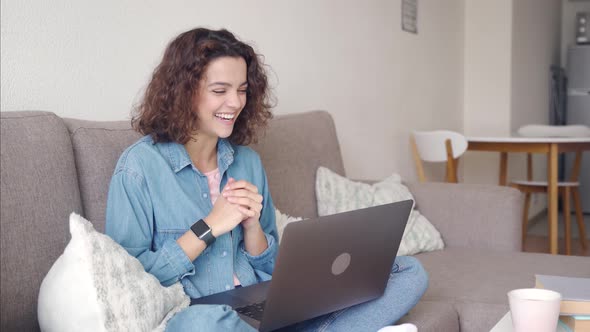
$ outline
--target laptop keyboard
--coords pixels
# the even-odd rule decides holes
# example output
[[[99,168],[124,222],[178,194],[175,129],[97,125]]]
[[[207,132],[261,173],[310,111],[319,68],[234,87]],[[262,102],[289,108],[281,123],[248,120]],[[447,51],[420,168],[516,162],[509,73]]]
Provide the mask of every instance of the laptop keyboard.
[[[263,302],[255,303],[251,304],[243,307],[237,308],[234,310],[241,314],[252,318],[259,321],[262,319],[262,315],[264,310],[265,302],[266,301],[261,301]]]

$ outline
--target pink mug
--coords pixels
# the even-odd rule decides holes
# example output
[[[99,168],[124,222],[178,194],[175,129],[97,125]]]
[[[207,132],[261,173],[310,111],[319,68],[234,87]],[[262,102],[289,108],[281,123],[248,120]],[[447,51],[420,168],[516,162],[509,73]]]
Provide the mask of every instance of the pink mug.
[[[509,304],[514,332],[527,332],[531,331],[542,332],[555,332],[557,327],[560,312],[561,294],[557,292],[549,290],[532,288],[526,289],[518,289],[508,292]]]

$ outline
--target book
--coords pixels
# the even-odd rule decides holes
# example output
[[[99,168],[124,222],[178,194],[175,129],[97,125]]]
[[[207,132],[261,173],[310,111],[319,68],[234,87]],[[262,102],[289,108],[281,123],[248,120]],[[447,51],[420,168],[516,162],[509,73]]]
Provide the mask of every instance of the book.
[[[511,313],[509,310],[497,323],[489,332],[500,332],[513,331],[513,327],[512,322]],[[559,320],[556,328],[556,332],[579,332],[579,331],[575,331],[563,322]],[[582,330],[580,331],[585,332],[587,330]]]
[[[559,320],[568,327],[571,331],[576,332],[586,332],[590,331],[590,315],[573,315],[571,316],[559,316]]]
[[[545,289],[552,290],[560,293],[562,298],[560,311],[561,315],[590,315],[590,278],[582,278],[542,275],[535,275],[536,279],[535,287]]]

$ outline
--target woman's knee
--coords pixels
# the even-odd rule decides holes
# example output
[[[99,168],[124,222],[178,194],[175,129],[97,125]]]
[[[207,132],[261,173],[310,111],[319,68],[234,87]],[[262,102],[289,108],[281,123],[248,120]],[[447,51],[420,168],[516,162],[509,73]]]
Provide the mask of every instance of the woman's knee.
[[[408,275],[412,275],[412,282],[417,290],[422,290],[421,295],[425,292],[428,287],[429,277],[427,272],[422,265],[419,260],[414,257],[410,256],[398,256],[395,261],[394,268],[394,273],[403,273]]]

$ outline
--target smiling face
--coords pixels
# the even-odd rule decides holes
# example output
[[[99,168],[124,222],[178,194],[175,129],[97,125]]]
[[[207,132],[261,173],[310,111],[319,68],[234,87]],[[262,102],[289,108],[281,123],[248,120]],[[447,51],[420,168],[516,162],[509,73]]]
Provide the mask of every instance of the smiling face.
[[[220,57],[210,62],[207,67],[203,78],[199,85],[198,92],[193,99],[193,109],[198,113],[198,128],[197,133],[200,138],[206,137],[214,139],[221,138],[226,138],[231,135],[236,120],[246,103],[248,83],[247,82],[247,66],[245,60],[240,57]]]

